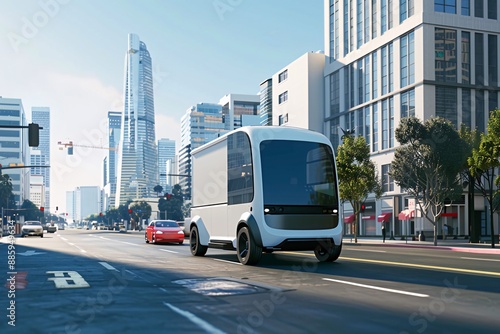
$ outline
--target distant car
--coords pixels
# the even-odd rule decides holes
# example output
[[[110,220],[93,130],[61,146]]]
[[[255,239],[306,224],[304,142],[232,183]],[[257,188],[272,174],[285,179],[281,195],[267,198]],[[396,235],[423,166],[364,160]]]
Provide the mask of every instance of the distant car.
[[[55,233],[57,231],[57,227],[52,223],[47,223],[46,225],[46,229],[48,233]]]
[[[21,235],[22,237],[29,236],[39,236],[43,238],[43,227],[41,222],[39,221],[25,221],[21,229]]]
[[[173,220],[152,220],[146,229],[145,236],[145,243],[165,243],[169,242],[174,243],[183,244],[185,236],[184,233],[177,222]]]

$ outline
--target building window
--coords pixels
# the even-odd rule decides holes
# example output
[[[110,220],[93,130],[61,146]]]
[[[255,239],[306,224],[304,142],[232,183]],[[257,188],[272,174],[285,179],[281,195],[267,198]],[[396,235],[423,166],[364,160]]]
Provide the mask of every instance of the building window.
[[[435,0],[434,3],[435,12],[441,12],[445,13],[456,14],[456,0]]]
[[[376,103],[374,104],[373,105],[373,115],[372,126],[373,130],[372,139],[372,148],[373,152],[377,152],[378,150],[378,104]]]
[[[492,19],[496,20],[497,18],[497,0],[488,0],[488,19]]]
[[[284,115],[279,115],[278,121],[278,125],[282,125],[288,122],[288,113]]]
[[[470,32],[462,31],[461,36],[462,34],[462,58],[461,56],[462,62],[462,83],[467,84],[471,83],[470,82]]]
[[[382,150],[390,148],[389,147],[389,108],[388,99],[386,99],[382,101]]]
[[[364,122],[364,134],[365,140],[369,148],[370,140],[370,107],[365,107],[364,110],[365,121]]]
[[[444,118],[448,120],[457,128],[457,88],[454,87],[436,86],[436,95],[435,99],[436,111],[436,116]]]
[[[383,46],[381,50],[381,72],[382,81],[381,79],[382,85],[382,95],[384,95],[388,93],[388,63],[387,46]]]
[[[479,33],[475,33],[475,84],[478,85],[484,85],[484,49],[483,34]]]
[[[470,0],[461,0],[461,14],[465,16],[470,16]]]
[[[278,80],[280,82],[281,82],[287,79],[288,75],[288,70],[284,70],[283,72],[279,73]]]
[[[381,0],[381,35],[383,35],[387,30],[387,0]]]
[[[344,1],[344,56],[346,56],[349,52],[349,1],[345,0]]]
[[[355,26],[354,28],[355,20],[355,15],[354,0],[350,0],[349,3],[350,3],[349,8],[349,27],[350,37],[349,35],[350,43],[350,47],[349,49],[351,52],[355,50],[354,46],[355,40],[354,33],[355,35]]]
[[[287,91],[283,92],[283,93],[279,95],[279,104],[283,103],[288,100],[288,91]]]
[[[411,90],[401,93],[401,113],[400,117],[402,118],[409,117],[414,117],[415,115],[415,93],[414,89],[411,89]]]
[[[499,108],[498,103],[498,95],[497,91],[489,91],[489,107],[488,109],[490,112],[498,108]]]
[[[363,90],[364,88],[363,59],[359,59],[357,63],[358,81],[358,104],[362,104],[364,101],[364,94]]]
[[[488,35],[488,85],[497,87],[498,83],[498,62],[497,45],[498,47],[497,35]]]
[[[357,0],[356,5],[356,9],[357,15],[356,19],[357,23],[356,24],[357,44],[357,48],[360,48],[363,43],[363,15],[362,4],[362,0]]]
[[[476,127],[479,132],[485,132],[485,113],[484,109],[485,105],[484,96],[484,91],[480,90],[476,90],[475,93],[476,110],[475,113],[475,121]]]
[[[457,62],[456,55],[457,51],[456,44],[456,30],[445,29],[439,28],[435,28],[435,71],[436,81],[445,82],[457,82]]]
[[[393,45],[391,42],[388,46],[388,58],[389,64],[388,71],[389,69],[388,78],[389,92],[392,92],[394,89],[394,72],[393,49]]]
[[[335,0],[335,21],[334,25],[335,33],[335,59],[338,59],[340,56],[340,52],[339,48],[340,38],[339,34],[340,30],[339,26],[340,22],[339,16],[340,14],[340,9],[339,0]]]
[[[462,104],[461,102],[462,110],[462,123],[470,129],[471,129],[472,125],[471,118],[471,90],[469,89],[462,88]]]
[[[413,32],[401,37],[400,41],[401,73],[401,88],[414,83],[415,77],[415,70],[414,47],[414,32]]]
[[[364,101],[366,102],[370,100],[370,55],[367,55],[364,59],[365,64],[364,67],[364,83],[365,87],[364,90],[365,96]]]
[[[391,165],[389,164],[385,164],[387,165],[382,165],[382,191],[385,192],[394,191],[394,182],[392,177],[390,174],[391,169]]]
[[[484,16],[484,4],[483,0],[475,0],[474,5],[474,16],[479,18],[483,18]]]
[[[336,71],[330,75],[330,110],[331,116],[339,115],[340,111],[340,82],[339,71]]]
[[[349,74],[350,84],[349,82],[350,91],[349,96],[350,94],[350,107],[354,107],[355,105],[355,72],[354,63],[353,63],[349,65],[349,69],[350,75]]]
[[[373,63],[372,66],[372,81],[373,79],[372,88],[372,93],[373,99],[377,98],[378,96],[378,55],[377,51],[374,51],[372,55],[372,59]]]
[[[339,121],[340,121],[339,117],[335,118],[330,121],[330,140],[334,149],[336,155],[338,147],[340,143],[339,140]]]
[[[372,28],[372,39],[376,38],[377,36],[378,18],[377,4],[377,0],[372,0],[372,24],[371,22]]]
[[[414,14],[414,0],[401,0],[400,3],[400,23],[401,23]]]
[[[364,0],[364,42],[367,43],[370,39],[370,24],[369,20],[370,16],[369,5],[370,0]]]
[[[353,65],[348,65],[343,68],[344,80],[344,110],[346,110],[346,111],[350,109],[349,87],[350,77],[350,67]]]

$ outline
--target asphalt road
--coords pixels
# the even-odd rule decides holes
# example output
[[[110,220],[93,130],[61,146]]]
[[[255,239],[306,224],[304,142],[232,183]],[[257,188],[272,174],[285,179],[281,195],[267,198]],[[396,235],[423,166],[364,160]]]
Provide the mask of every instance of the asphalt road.
[[[146,244],[142,233],[123,233],[108,231],[65,230],[39,237],[18,238],[13,242],[4,237],[0,245],[0,273],[6,278],[0,300],[0,333],[326,333],[496,333],[500,327],[500,254],[485,254],[443,249],[386,246],[367,244],[345,244],[340,259],[334,263],[318,263],[311,251],[264,254],[257,267],[239,265],[235,252],[210,249],[205,257],[191,257],[187,239],[184,245],[158,245]]]

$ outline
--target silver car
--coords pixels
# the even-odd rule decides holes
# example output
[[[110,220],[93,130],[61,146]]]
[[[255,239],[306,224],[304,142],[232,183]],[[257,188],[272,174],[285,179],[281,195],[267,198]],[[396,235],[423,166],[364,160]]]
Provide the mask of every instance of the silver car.
[[[39,236],[43,238],[43,227],[41,222],[39,221],[25,221],[23,225],[21,231],[21,237],[30,236]]]

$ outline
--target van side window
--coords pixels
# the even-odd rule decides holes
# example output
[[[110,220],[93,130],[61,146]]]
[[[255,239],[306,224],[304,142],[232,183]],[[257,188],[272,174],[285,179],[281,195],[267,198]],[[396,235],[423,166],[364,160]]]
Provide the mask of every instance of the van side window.
[[[254,196],[253,177],[253,165],[249,137],[243,132],[237,132],[228,136],[227,145],[227,152],[228,156],[227,160],[228,168],[227,167],[228,175],[227,179],[228,185],[228,205],[234,204],[247,203],[252,201]]]

